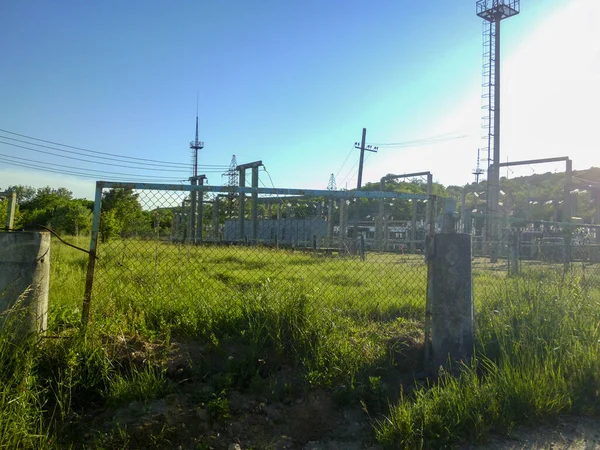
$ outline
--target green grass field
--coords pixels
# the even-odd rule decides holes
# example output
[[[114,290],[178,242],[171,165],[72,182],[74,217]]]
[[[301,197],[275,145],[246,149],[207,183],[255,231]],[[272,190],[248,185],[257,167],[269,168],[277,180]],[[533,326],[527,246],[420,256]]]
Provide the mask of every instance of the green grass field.
[[[259,392],[273,402],[286,396],[301,397],[310,390],[323,389],[332,394],[340,409],[362,404],[372,417],[373,437],[386,448],[437,448],[463,441],[481,441],[491,432],[502,432],[521,422],[547,419],[563,413],[597,414],[600,410],[600,274],[595,266],[577,267],[565,276],[560,265],[523,264],[522,274],[509,279],[502,264],[492,267],[481,260],[474,260],[474,289],[477,340],[475,360],[456,377],[442,372],[435,381],[417,381],[414,376],[423,370],[423,327],[426,287],[426,267],[421,256],[367,254],[367,260],[318,256],[298,251],[235,247],[195,247],[139,240],[114,240],[100,245],[90,323],[84,336],[79,327],[87,255],[53,241],[52,249],[51,300],[47,338],[18,344],[11,340],[10,324],[0,333],[0,448],[76,448],[83,440],[95,448],[127,448],[128,431],[117,427],[109,433],[94,429],[91,411],[114,410],[133,401],[148,402],[183,390],[169,372],[170,349],[176,344],[197,343],[203,350],[186,377],[211,384],[207,400],[215,419],[228,417],[225,392]],[[278,389],[272,387],[283,366],[294,374]],[[148,446],[161,447],[159,430],[148,434]]]

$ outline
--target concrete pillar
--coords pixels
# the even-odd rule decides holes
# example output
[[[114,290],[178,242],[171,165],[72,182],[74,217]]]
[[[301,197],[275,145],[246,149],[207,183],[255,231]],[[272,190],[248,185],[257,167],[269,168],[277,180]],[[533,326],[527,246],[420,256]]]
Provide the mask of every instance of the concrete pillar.
[[[50,232],[14,232],[12,233],[0,233],[0,329],[6,324],[8,316],[4,314],[12,308],[15,313],[23,312],[19,318],[18,333],[45,332],[47,328],[48,298],[50,271]]]
[[[16,193],[17,192],[13,191],[8,193],[8,206],[6,223],[6,227],[8,231],[12,231],[14,226],[14,220],[16,205]]]
[[[428,294],[429,312],[431,316],[431,343],[433,370],[437,371],[440,366],[445,366],[449,360],[454,361],[468,361],[473,355],[474,334],[473,327],[473,314],[471,260],[471,249],[470,234],[442,233],[434,236],[434,250],[430,260],[429,273],[429,285]]]

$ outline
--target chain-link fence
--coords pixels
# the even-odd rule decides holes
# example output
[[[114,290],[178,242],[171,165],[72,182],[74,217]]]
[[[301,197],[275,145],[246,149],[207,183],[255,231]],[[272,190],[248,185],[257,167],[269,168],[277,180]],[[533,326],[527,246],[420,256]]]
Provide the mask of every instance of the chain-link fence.
[[[507,217],[499,228],[498,240],[487,240],[484,233],[478,234],[475,226],[471,226],[472,242],[474,287],[479,298],[484,298],[504,293],[508,281],[520,280],[537,283],[553,284],[559,287],[575,288],[587,296],[600,293],[600,225],[569,222],[534,221]]]
[[[91,303],[92,317],[118,315],[152,327],[160,327],[162,321],[184,331],[203,329],[209,333],[212,326],[234,326],[239,315],[250,314],[250,309],[273,308],[282,319],[292,308],[308,320],[327,320],[333,327],[347,327],[349,334],[385,333],[406,319],[424,325],[427,288],[426,243],[431,232],[429,210],[435,202],[425,195],[384,192],[319,191],[255,188],[236,188],[201,186],[144,185],[98,182],[97,188],[91,252],[98,258],[90,258],[84,315],[86,321]],[[405,210],[412,212],[408,221],[395,220],[394,211]]]

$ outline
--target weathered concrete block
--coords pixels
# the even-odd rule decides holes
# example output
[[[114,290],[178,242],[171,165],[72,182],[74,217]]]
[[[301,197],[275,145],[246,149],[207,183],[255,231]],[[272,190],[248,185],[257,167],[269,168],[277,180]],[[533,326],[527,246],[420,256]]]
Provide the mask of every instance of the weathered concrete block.
[[[434,371],[451,361],[468,361],[473,355],[473,315],[471,257],[471,249],[470,234],[443,233],[435,235],[433,258],[431,268],[430,290],[431,336],[432,360]]]

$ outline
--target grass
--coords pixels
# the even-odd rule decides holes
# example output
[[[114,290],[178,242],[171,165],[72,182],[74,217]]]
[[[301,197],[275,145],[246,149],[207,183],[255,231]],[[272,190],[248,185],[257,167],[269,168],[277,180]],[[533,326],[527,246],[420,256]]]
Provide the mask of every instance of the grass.
[[[375,435],[381,444],[390,448],[437,448],[463,441],[483,441],[490,432],[508,430],[516,424],[566,413],[597,414],[600,410],[600,285],[595,266],[574,270],[565,278],[557,265],[524,267],[523,274],[509,279],[500,264],[493,270],[474,270],[474,294],[476,301],[477,357],[456,376],[441,372],[437,380],[405,390],[398,401],[398,382],[413,384],[413,373],[422,370],[422,323],[426,285],[426,268],[420,255],[367,255],[367,262],[349,258],[325,258],[298,251],[235,247],[196,247],[130,239],[101,243],[94,288],[91,321],[85,336],[79,328],[86,263],[85,254],[54,242],[52,246],[51,302],[48,339],[13,342],[11,329],[17,317],[0,331],[0,448],[63,448],[84,439],[99,448],[127,447],[128,433],[120,424],[111,436],[90,433],[86,412],[161,398],[180,388],[167,374],[166,359],[172,342],[203,342],[203,357],[186,376],[210,380],[215,390],[203,396],[212,421],[226,420],[231,415],[226,392],[231,389],[265,393],[272,376],[283,367],[291,367],[297,377],[280,389],[282,398],[316,387],[330,390],[342,405],[362,401],[374,418]],[[172,434],[160,428],[152,436],[155,441],[168,442]]]
[[[379,421],[376,430],[379,442],[390,448],[438,448],[462,441],[482,441],[492,432],[504,432],[521,423],[529,423],[567,413],[597,415],[600,411],[600,297],[598,293],[598,274],[583,285],[576,270],[565,278],[556,267],[552,271],[526,266],[523,276],[497,281],[497,274],[476,273],[474,277],[477,319],[477,356],[470,365],[462,367],[458,378],[442,371],[436,383],[415,390],[392,407],[387,418]]]

